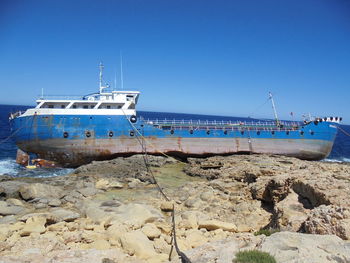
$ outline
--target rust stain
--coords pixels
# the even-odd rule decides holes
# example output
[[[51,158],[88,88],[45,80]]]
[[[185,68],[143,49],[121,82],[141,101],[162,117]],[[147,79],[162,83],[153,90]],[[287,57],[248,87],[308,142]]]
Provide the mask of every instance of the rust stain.
[[[52,139],[36,141],[34,140],[18,143],[18,147],[27,152],[33,152],[38,154],[42,159],[56,161],[66,166],[75,167],[93,160],[99,160],[110,159],[119,156],[129,156],[133,154],[142,153],[142,148],[136,137],[122,136],[116,138],[96,139],[92,137],[74,140],[60,139]],[[147,153],[159,155],[161,151],[171,155],[182,157],[191,156],[197,157],[217,155],[232,154],[246,150],[240,147],[242,143],[239,138],[231,138],[211,140],[198,138],[194,138],[188,139],[179,137],[167,138],[153,138],[149,140],[154,146],[147,146]],[[327,155],[332,147],[332,143],[322,143],[308,140],[302,142],[290,140],[287,145],[285,139],[283,142],[276,139],[270,139],[267,141],[260,140],[251,140],[254,145],[254,152],[259,153],[266,153],[283,154],[306,159],[322,159]],[[299,145],[303,143],[303,148]]]

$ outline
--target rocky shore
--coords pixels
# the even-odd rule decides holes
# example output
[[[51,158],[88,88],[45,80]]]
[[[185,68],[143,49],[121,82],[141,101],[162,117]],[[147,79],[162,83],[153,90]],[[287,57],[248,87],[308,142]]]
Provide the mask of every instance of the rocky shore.
[[[350,166],[346,164],[304,161],[290,157],[259,155],[249,155],[219,156],[201,159],[191,158],[185,163],[169,158],[149,156],[150,169],[165,193],[173,201],[169,202],[164,200],[145,166],[143,156],[137,155],[131,157],[93,163],[79,167],[69,175],[49,178],[14,178],[4,175],[0,176],[0,263],[35,262],[95,262],[111,263],[122,262],[168,262],[171,249],[171,210],[174,203],[177,242],[181,251],[185,253],[192,262],[207,262],[228,263],[233,261],[238,251],[256,249],[270,253],[279,262],[350,262]],[[277,232],[269,236],[255,234],[261,229],[273,229]],[[174,250],[171,254],[170,262],[181,262]]]

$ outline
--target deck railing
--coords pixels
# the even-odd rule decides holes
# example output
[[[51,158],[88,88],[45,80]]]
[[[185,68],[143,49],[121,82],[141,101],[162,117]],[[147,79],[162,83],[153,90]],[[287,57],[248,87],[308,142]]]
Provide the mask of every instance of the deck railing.
[[[77,95],[47,95],[41,96],[42,95],[38,96],[38,100],[83,100],[83,97],[85,96]]]
[[[201,130],[205,129],[236,130],[296,130],[300,127],[300,123],[296,122],[279,121],[279,125],[277,125],[275,121],[221,121],[211,120],[213,121],[205,120],[191,120],[161,119],[143,119],[144,122],[155,127],[162,129],[184,129]]]

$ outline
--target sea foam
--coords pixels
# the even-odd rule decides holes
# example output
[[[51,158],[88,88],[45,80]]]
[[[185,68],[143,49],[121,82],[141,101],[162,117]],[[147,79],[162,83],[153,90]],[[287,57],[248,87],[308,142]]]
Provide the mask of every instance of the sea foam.
[[[21,167],[16,163],[14,159],[2,159],[4,160],[0,160],[0,175],[9,175],[14,176],[18,174],[21,169]]]
[[[16,163],[17,162],[13,159],[7,158],[9,159],[4,159],[0,160],[0,176],[3,175],[7,175],[15,177],[49,177],[60,176],[65,175],[73,171],[73,169],[63,168],[45,168],[27,169],[23,167]]]
[[[328,162],[341,163],[346,163],[350,162],[350,158],[347,158],[344,157],[340,158],[327,158],[322,161]]]

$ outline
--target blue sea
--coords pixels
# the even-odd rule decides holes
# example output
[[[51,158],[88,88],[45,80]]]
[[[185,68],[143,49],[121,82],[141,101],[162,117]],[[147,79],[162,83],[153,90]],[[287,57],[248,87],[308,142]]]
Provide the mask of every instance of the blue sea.
[[[4,105],[0,105],[0,175],[4,174],[16,177],[20,176],[33,177],[38,177],[57,176],[66,174],[72,171],[71,169],[63,169],[59,168],[51,169],[42,169],[28,170],[16,164],[15,160],[17,148],[10,136],[9,117],[10,112],[23,111],[30,107],[28,106]],[[146,119],[156,119],[197,120],[238,121],[248,121],[253,119],[237,117],[218,116],[206,115],[184,114],[174,113],[154,112],[138,111],[138,115]],[[341,130],[339,130],[330,156],[323,161],[336,162],[350,162],[350,137],[345,133],[350,134],[350,125],[340,125]]]

